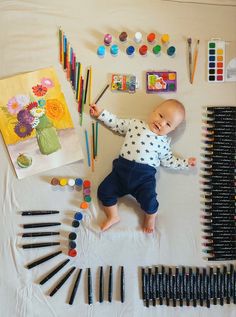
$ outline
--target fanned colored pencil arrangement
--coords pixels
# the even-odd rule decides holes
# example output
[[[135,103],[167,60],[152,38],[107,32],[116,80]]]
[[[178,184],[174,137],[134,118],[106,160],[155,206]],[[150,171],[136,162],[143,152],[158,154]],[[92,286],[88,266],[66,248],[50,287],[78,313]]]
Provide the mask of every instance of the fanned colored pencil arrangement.
[[[80,114],[80,126],[83,122],[83,118],[84,106],[87,101],[87,94],[89,88],[89,103],[91,102],[92,76],[92,70],[91,66],[87,69],[87,73],[86,80],[84,80],[82,70],[82,64],[77,61],[77,57],[64,32],[59,27],[59,59],[62,66],[66,74],[67,80],[70,81],[73,90],[75,95],[76,101],[78,105],[78,111]]]
[[[228,107],[206,107],[206,114],[207,120],[206,122],[204,144],[203,165],[204,163],[202,179],[204,204],[204,215],[202,215],[204,228],[204,238],[207,242],[203,244],[206,248],[204,251],[207,255],[208,260],[236,260],[236,222],[235,199],[236,143],[236,107]]]
[[[142,268],[141,272],[142,284],[142,298],[146,307],[160,305],[173,306],[171,307],[182,306],[205,306],[209,308],[211,304],[215,305],[219,304],[221,305],[233,303],[236,304],[236,271],[234,266],[230,264],[230,267],[224,266],[222,268],[218,267],[214,269],[213,267],[205,268],[195,268],[189,267],[187,270],[185,266],[181,268],[177,267],[173,268],[161,266]]]

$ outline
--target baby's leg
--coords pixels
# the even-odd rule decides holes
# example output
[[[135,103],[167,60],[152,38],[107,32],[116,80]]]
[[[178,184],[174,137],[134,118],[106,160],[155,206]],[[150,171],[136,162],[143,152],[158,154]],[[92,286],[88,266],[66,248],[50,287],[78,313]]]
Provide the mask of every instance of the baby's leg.
[[[156,213],[152,214],[145,213],[144,219],[143,230],[146,233],[152,233],[154,231],[155,225],[157,215],[157,211]]]
[[[113,225],[119,222],[120,220],[118,213],[118,208],[116,203],[115,205],[111,206],[103,206],[103,209],[106,214],[107,218],[101,226],[101,230],[104,231],[108,229]]]

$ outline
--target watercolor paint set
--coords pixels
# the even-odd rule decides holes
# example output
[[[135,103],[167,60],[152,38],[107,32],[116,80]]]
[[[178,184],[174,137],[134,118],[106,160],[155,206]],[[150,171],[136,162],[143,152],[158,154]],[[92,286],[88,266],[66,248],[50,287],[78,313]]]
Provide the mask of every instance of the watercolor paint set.
[[[207,63],[208,71],[208,82],[224,82],[225,78],[225,70],[224,72],[225,66],[225,41],[216,39],[211,39],[213,40],[208,41],[208,59]]]
[[[173,71],[154,71],[150,72],[146,72],[146,92],[149,93],[171,92],[176,92],[177,88],[177,73]]]
[[[111,90],[114,91],[126,92],[130,93],[134,93],[136,92],[136,88],[138,88],[138,84],[136,76],[131,74],[112,74],[111,86]]]

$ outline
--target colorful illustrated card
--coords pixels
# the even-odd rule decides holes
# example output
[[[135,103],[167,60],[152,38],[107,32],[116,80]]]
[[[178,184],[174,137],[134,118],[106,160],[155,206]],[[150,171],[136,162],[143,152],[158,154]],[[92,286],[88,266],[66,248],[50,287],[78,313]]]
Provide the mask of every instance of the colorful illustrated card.
[[[170,92],[175,92],[177,89],[177,73],[173,71],[154,71],[150,72],[146,72],[146,92],[149,93]]]
[[[0,80],[0,129],[18,178],[21,178],[77,161],[82,159],[83,157],[79,138],[75,131],[73,123],[54,68],[49,68],[23,74]]]
[[[112,80],[111,87],[112,91],[119,91],[124,92],[135,93],[137,86],[137,80],[135,75],[127,74],[128,75],[116,74],[112,74]]]

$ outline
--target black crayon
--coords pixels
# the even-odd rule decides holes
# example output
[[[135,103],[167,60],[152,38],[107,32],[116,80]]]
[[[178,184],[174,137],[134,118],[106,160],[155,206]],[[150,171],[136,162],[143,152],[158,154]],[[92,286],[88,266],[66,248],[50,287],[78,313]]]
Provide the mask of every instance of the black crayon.
[[[180,307],[184,306],[183,305],[184,294],[183,279],[184,281],[183,274],[183,270],[180,274],[179,272],[179,282],[180,286],[179,301]]]
[[[175,268],[176,282],[176,297],[178,301],[180,298],[180,279],[179,268],[177,267]]]
[[[141,273],[142,287],[142,298],[145,303],[146,300],[146,287],[145,272],[145,268],[142,267],[141,269]],[[100,274],[100,279],[101,277],[101,272]]]
[[[233,276],[233,303],[236,304],[236,272],[234,269]]]
[[[155,274],[152,274],[152,298],[153,306],[156,306],[156,296],[155,298],[156,283]]]
[[[51,297],[58,291],[70,276],[74,271],[76,268],[77,267],[72,267],[71,269],[66,272],[66,273],[56,286],[51,292],[49,295]]]
[[[99,301],[101,304],[104,300],[104,277],[103,272],[103,268],[101,265],[100,269],[99,278]]]
[[[230,304],[231,299],[230,297],[231,293],[231,289],[230,276],[230,271],[227,270],[226,275],[226,303],[229,304]]]
[[[125,280],[124,267],[122,266],[121,265],[120,281],[120,294],[121,302],[124,303],[125,299]]]
[[[44,284],[58,272],[71,260],[69,259],[67,259],[60,264],[54,269],[45,277],[38,283],[41,285],[43,285]]]
[[[113,270],[112,266],[110,266],[109,270],[109,274],[108,289],[108,301],[111,302],[112,302],[113,290]]]
[[[29,270],[30,269],[43,263],[53,258],[62,253],[62,251],[59,251],[55,252],[46,256],[35,261],[31,263],[26,266]]]
[[[189,267],[189,273],[188,271],[189,275],[189,281],[190,297],[190,301],[193,300],[193,295],[194,289],[193,291],[194,286],[193,277],[193,272],[192,267]]]
[[[170,304],[170,283],[171,275],[167,272],[165,272],[165,279],[166,283],[165,281],[166,287],[165,293],[166,297],[166,305],[169,306]]]
[[[162,305],[163,305],[163,281],[162,272],[159,272],[159,278],[158,282],[159,290],[158,289],[159,293],[159,304]]]
[[[206,282],[207,286],[205,287],[207,287],[206,298],[206,304],[207,308],[210,308],[211,292],[210,277],[208,273],[206,276]]]
[[[186,286],[186,305],[189,306],[190,304],[190,284],[189,273],[187,273],[185,274]]]
[[[93,296],[92,287],[92,283],[91,268],[87,268],[87,278],[88,294],[88,303],[90,306],[93,302]]]
[[[23,227],[24,229],[33,228],[46,227],[57,226],[62,224],[59,222],[47,222],[45,223],[37,223],[23,224]]]
[[[149,273],[145,272],[145,278],[146,284],[145,282],[146,290],[146,307],[149,307],[150,294],[149,291],[149,281],[148,274]]]
[[[59,232],[31,232],[29,233],[24,233],[23,232],[22,237],[34,237],[49,236],[58,235],[61,233]]]
[[[173,274],[172,276],[172,280],[173,294],[173,307],[176,307],[177,296],[176,281],[176,274]]]
[[[155,291],[155,295],[156,299],[159,299],[159,294],[158,279],[158,266],[155,266],[155,289],[156,287]]]
[[[60,212],[56,210],[35,210],[33,211],[22,211],[21,214],[23,216],[28,216],[43,215],[57,214]]]
[[[79,271],[73,287],[73,289],[69,300],[69,304],[72,305],[74,301],[74,299],[78,289],[81,277],[82,271],[82,269],[79,269]]]
[[[153,288],[152,281],[153,283],[152,276],[152,268],[150,267],[148,268],[148,272],[149,288],[149,298],[152,302],[153,296]]]
[[[196,300],[197,298],[196,303],[198,299],[199,301],[200,299],[200,270],[197,266],[195,274],[196,293]]]
[[[162,278],[162,296],[164,300],[166,296],[166,280],[165,267],[163,266],[161,266]]]
[[[35,248],[48,247],[53,246],[60,245],[60,242],[46,242],[44,243],[38,243],[26,244],[22,245],[22,248],[25,249]]]
[[[200,272],[199,276],[199,280],[200,294],[200,306],[203,306],[204,302],[204,286],[203,277],[203,273]]]

